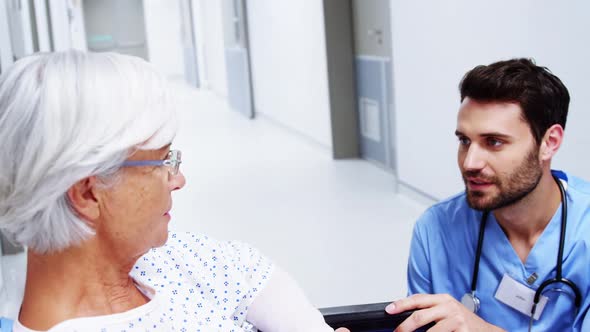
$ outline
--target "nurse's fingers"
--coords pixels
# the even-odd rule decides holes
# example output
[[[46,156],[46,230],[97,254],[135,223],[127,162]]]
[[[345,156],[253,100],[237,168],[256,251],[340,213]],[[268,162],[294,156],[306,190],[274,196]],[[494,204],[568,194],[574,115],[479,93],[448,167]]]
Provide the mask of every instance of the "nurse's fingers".
[[[457,302],[454,298],[447,294],[415,294],[403,299],[397,300],[388,305],[385,309],[387,313],[391,314],[395,314],[410,310],[429,308],[440,304]]]
[[[429,332],[446,332],[450,331],[457,332],[467,332],[469,331],[467,327],[461,324],[457,319],[450,318],[439,321],[433,327],[427,330]]]
[[[437,322],[446,320],[453,317],[451,316],[452,308],[449,308],[443,305],[436,305],[430,308],[418,310],[415,311],[397,327],[396,332],[409,332],[414,331],[419,328],[429,324],[433,322]],[[454,331],[457,329],[453,328],[445,331]],[[456,326],[454,323],[452,326]],[[428,330],[432,332],[432,329]],[[438,326],[439,322],[438,324],[434,326]]]

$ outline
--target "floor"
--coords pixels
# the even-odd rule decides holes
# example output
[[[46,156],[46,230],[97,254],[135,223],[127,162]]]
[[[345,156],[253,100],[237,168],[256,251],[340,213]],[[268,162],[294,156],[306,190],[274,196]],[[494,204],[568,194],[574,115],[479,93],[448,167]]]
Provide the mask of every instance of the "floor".
[[[329,150],[278,126],[263,117],[253,121],[229,110],[223,100],[210,92],[202,92],[177,84],[181,125],[174,147],[183,151],[182,169],[187,179],[186,187],[174,194],[171,230],[205,233],[214,238],[243,240],[258,248],[295,277],[315,306],[323,307],[391,301],[406,294],[406,262],[413,223],[426,206],[395,192],[395,179],[393,175],[368,162],[359,160],[333,161]],[[16,309],[23,289],[12,285],[24,279],[24,255],[2,257],[4,287],[0,294],[0,316]]]
[[[329,150],[272,123],[262,117],[253,121],[229,110],[222,99],[210,93],[182,89],[185,93],[180,107],[182,126],[174,145],[183,151],[183,170],[188,184],[174,196],[175,202],[172,229],[203,232],[220,239],[240,239],[258,247],[297,279],[315,305],[321,307],[389,301],[404,296],[406,292],[406,262],[413,223],[426,207],[421,204],[395,192],[395,179],[393,175],[368,162],[360,160],[333,161]]]

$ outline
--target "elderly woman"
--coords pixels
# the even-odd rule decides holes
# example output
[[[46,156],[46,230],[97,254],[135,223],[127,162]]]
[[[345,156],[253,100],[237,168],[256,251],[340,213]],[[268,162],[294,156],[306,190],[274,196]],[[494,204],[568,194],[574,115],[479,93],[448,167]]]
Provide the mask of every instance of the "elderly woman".
[[[184,187],[185,179],[180,169],[182,153],[170,146],[176,131],[176,121],[166,81],[147,63],[137,58],[114,54],[93,54],[70,52],[29,56],[16,63],[0,78],[0,228],[14,241],[28,248],[27,274],[24,298],[13,331],[250,331],[255,326],[264,331],[333,331],[324,322],[320,313],[312,307],[292,279],[253,248],[241,243],[215,241],[205,236],[169,233],[171,193]]]

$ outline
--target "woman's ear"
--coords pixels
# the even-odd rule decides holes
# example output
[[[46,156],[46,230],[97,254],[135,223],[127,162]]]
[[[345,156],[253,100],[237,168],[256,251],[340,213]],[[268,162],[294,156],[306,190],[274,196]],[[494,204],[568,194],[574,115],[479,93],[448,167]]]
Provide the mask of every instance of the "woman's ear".
[[[80,217],[85,220],[92,223],[97,220],[100,215],[99,204],[95,190],[96,190],[95,186],[97,182],[96,176],[91,176],[77,182],[68,189],[67,194],[71,206]]]
[[[540,148],[540,152],[539,156],[542,161],[550,161],[557,152],[563,140],[564,131],[561,125],[555,124],[548,129],[545,134],[542,140]]]

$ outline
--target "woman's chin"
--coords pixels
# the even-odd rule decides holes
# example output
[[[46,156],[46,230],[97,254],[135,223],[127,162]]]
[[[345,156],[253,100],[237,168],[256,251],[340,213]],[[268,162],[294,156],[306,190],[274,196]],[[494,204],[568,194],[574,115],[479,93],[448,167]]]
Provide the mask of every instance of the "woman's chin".
[[[158,239],[155,241],[153,246],[154,248],[163,246],[167,241],[169,232],[168,226],[170,219],[169,215],[162,224],[156,226],[158,230]]]

